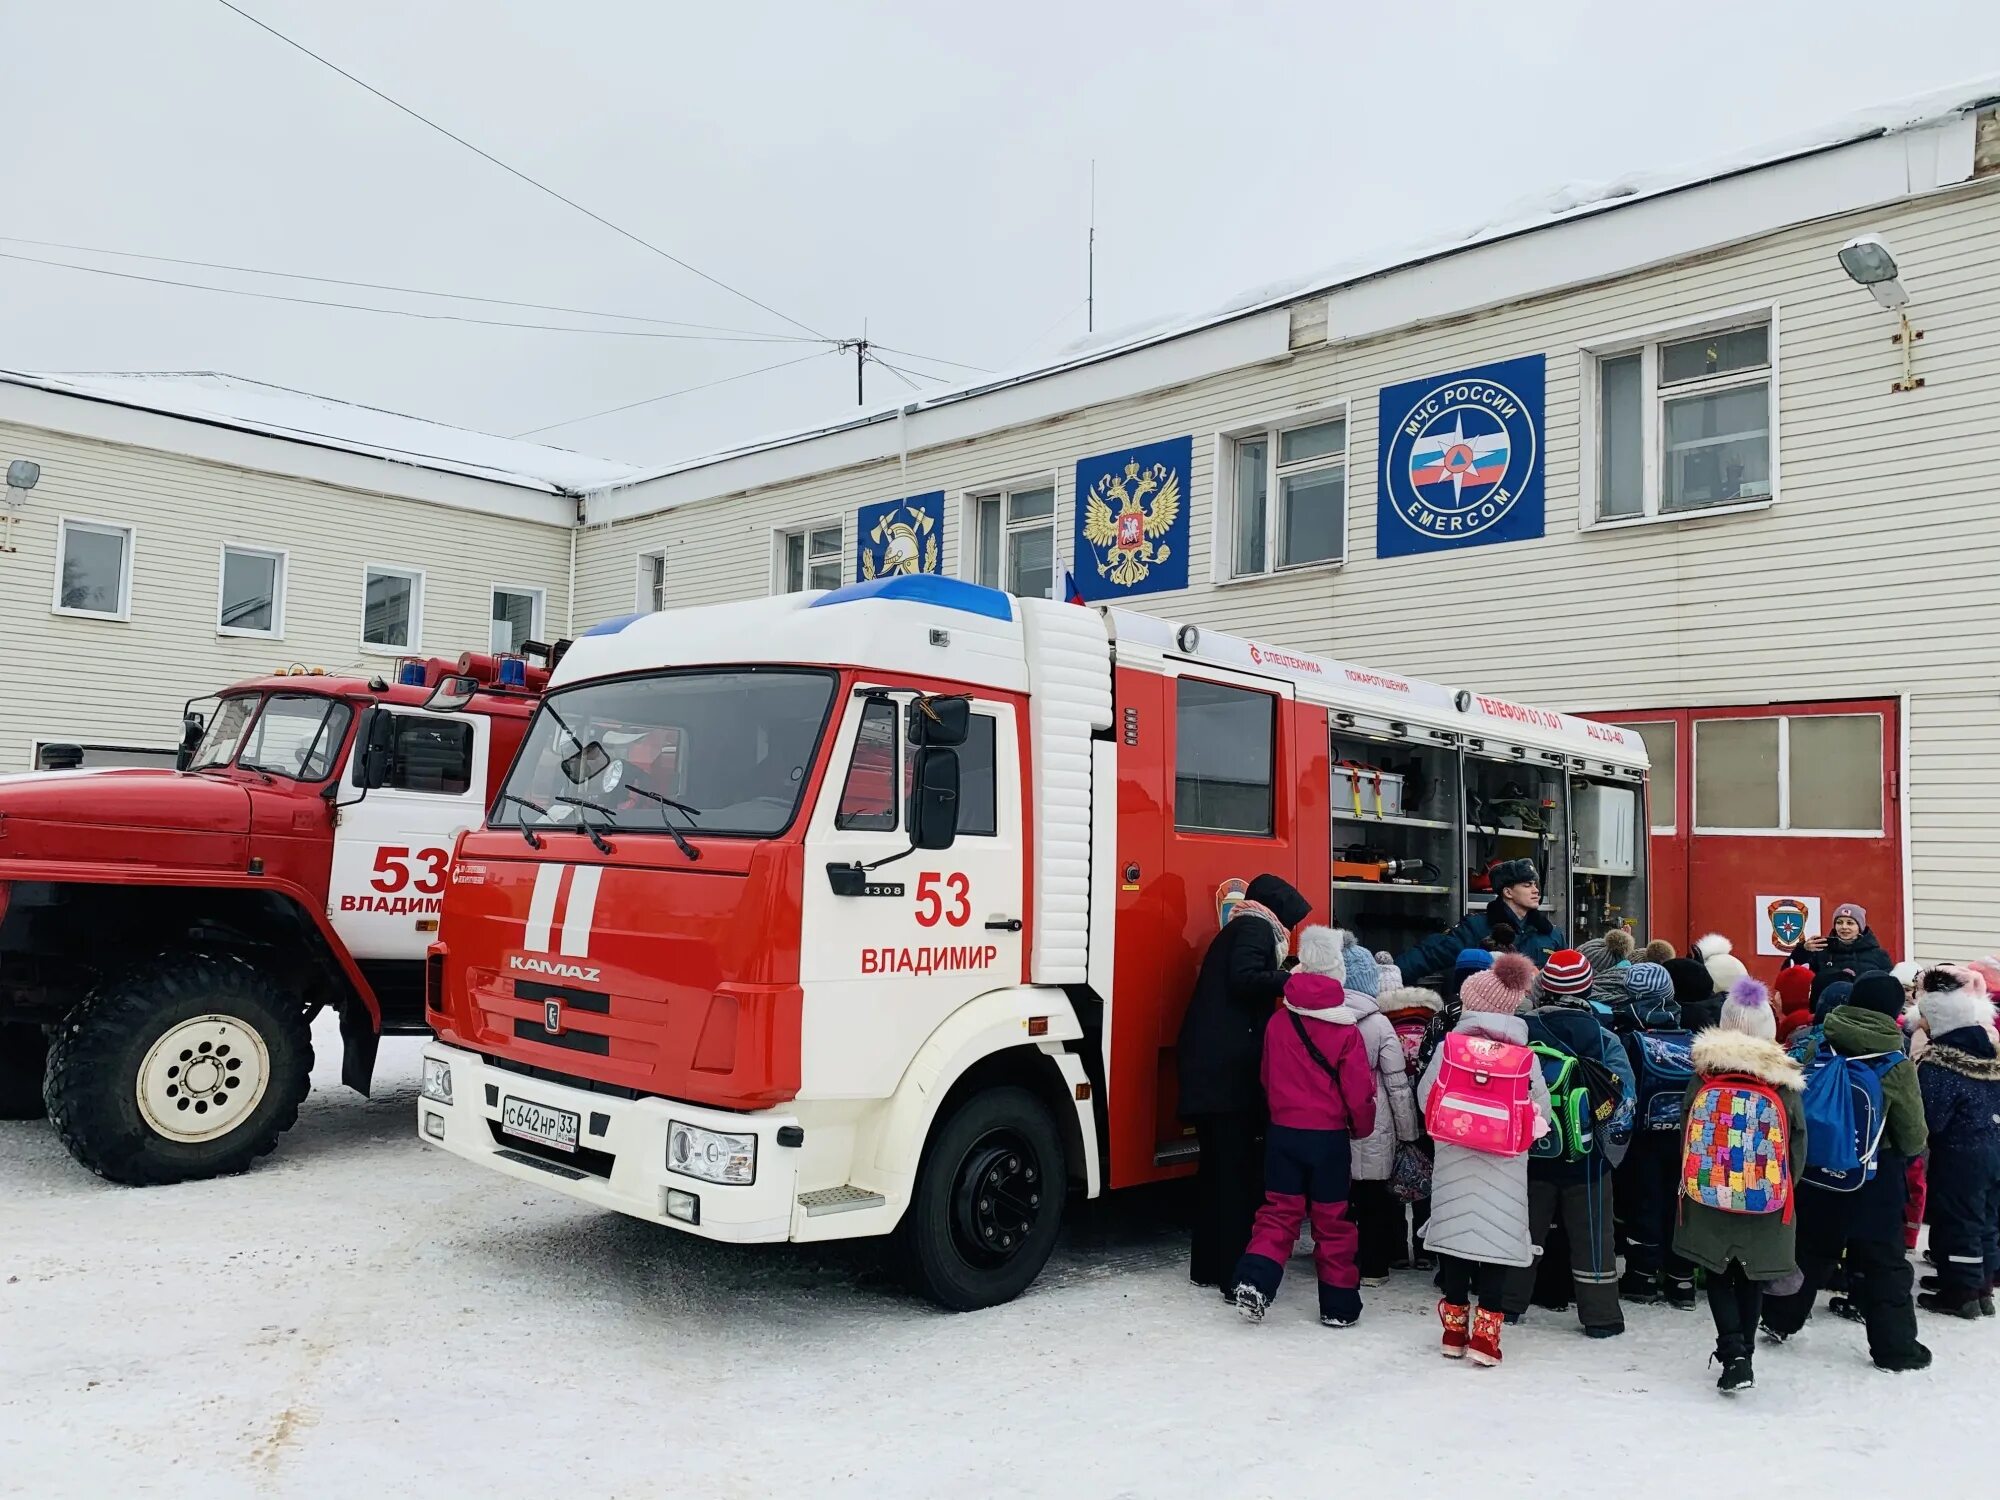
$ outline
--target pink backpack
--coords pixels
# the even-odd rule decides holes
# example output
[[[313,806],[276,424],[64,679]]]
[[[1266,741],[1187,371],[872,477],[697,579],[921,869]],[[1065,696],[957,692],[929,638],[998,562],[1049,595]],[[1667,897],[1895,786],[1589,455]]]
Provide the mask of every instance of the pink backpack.
[[[1534,1114],[1529,1079],[1536,1060],[1528,1048],[1474,1034],[1454,1032],[1445,1037],[1440,1068],[1426,1107],[1425,1126],[1433,1140],[1488,1154],[1513,1157],[1527,1152],[1533,1140]]]

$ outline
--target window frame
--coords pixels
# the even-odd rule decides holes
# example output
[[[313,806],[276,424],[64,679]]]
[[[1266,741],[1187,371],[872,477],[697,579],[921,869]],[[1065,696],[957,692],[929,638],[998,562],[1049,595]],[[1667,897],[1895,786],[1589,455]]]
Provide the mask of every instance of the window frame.
[[[1680,779],[1683,773],[1681,749],[1678,742],[1678,721],[1672,718],[1659,719],[1640,716],[1605,718],[1603,722],[1625,729],[1636,730],[1641,727],[1664,726],[1668,731],[1674,747],[1675,797],[1669,801],[1677,804]],[[1678,805],[1668,806],[1669,820],[1663,824],[1655,821],[1659,809],[1657,798],[1648,796],[1649,835],[1672,836],[1678,833]],[[1652,774],[1657,767],[1648,766],[1648,792],[1658,789]]]
[[[1288,698],[1275,684],[1250,682],[1204,670],[1174,673],[1172,679],[1174,727],[1172,762],[1167,771],[1172,790],[1170,805],[1171,829],[1175,837],[1284,842],[1280,831],[1285,810],[1281,800],[1283,718],[1279,708]],[[1182,741],[1180,719],[1182,686],[1188,682],[1262,698],[1268,703],[1270,740],[1265,783],[1268,795],[1267,825],[1263,832],[1187,825],[1182,822],[1179,794]]]
[[[530,629],[528,635],[529,640],[545,640],[547,595],[547,586],[532,586],[501,581],[491,584],[489,590],[489,630],[488,643],[491,650],[491,611],[494,598],[503,593],[528,596],[533,600]]]
[[[908,700],[888,693],[870,694],[858,699],[855,730],[848,740],[847,759],[834,809],[833,828],[838,833],[894,833],[901,827],[905,777],[903,721]],[[857,759],[870,715],[880,708],[887,709],[890,733],[888,777],[888,807],[877,812],[847,812],[848,793],[853,790]],[[862,823],[853,819],[877,820]]]
[[[289,549],[273,547],[264,544],[224,540],[218,546],[216,630],[217,637],[269,640],[283,640],[285,628],[285,608],[289,568]],[[272,606],[272,629],[261,630],[225,625],[222,613],[227,606],[226,587],[226,569],[231,553],[273,560],[276,565]]]
[[[51,598],[51,613],[61,616],[106,622],[125,623],[131,620],[136,564],[137,528],[133,524],[88,517],[59,515]],[[88,533],[121,535],[124,542],[123,566],[121,572],[118,609],[114,612],[66,606],[63,602],[63,575],[69,534],[73,528]]]
[[[1873,829],[1833,829],[1791,826],[1790,726],[1793,719],[1868,718],[1877,722],[1877,772],[1880,777],[1887,757],[1886,715],[1877,710],[1830,710],[1824,713],[1734,714],[1708,714],[1691,718],[1688,763],[1691,831],[1702,837],[1794,838],[1879,840],[1891,837],[1892,793],[1884,780],[1878,807],[1878,826]],[[1698,780],[1694,780],[1699,759],[1700,727],[1703,723],[1757,721],[1775,719],[1778,724],[1777,776],[1779,825],[1774,828],[1750,828],[1703,825]]]
[[[364,562],[360,628],[357,632],[361,651],[366,654],[395,657],[419,654],[422,649],[423,618],[427,583],[426,570],[406,565]],[[371,642],[366,639],[368,582],[374,573],[409,579],[412,583],[409,640],[405,645],[389,645]]]
[[[662,547],[638,553],[635,560],[635,611],[644,614],[663,611],[666,607],[666,575],[667,551]]]
[[[1050,513],[1046,523],[1050,538],[1050,588],[1046,598],[1061,598],[1065,565],[1062,553],[1062,538],[1058,528],[1062,510],[1062,488],[1060,471],[1041,471],[1001,482],[990,482],[968,487],[960,492],[960,517],[957,577],[977,584],[981,562],[978,520],[981,503],[995,500],[1001,505],[1000,524],[1001,555],[996,568],[997,586],[1005,593],[1014,536],[1038,531],[1040,523],[1010,524],[1006,505],[1014,495],[1045,489],[1050,491]]]
[[[814,532],[835,531],[839,539],[832,553],[818,557],[821,563],[832,562],[836,569],[836,580],[832,588],[841,587],[846,577],[847,532],[844,517],[827,517],[818,520],[776,527],[772,531],[771,595],[775,596],[812,589],[811,576],[815,559],[811,549],[811,537]],[[788,559],[788,541],[795,536],[803,536],[805,540],[800,588],[796,591],[789,586]]]
[[[1211,580],[1217,587],[1227,587],[1313,572],[1343,570],[1351,556],[1353,505],[1351,453],[1354,435],[1351,401],[1344,399],[1305,409],[1294,408],[1215,433],[1212,467]],[[1336,466],[1342,474],[1342,519],[1338,557],[1282,565],[1278,564],[1283,478]],[[1260,572],[1235,572],[1235,540],[1237,509],[1234,462],[1239,444],[1261,440],[1267,445],[1265,509],[1265,566]],[[1343,440],[1337,459],[1331,454],[1287,464],[1281,461],[1282,435],[1335,420],[1343,422]]]
[[[1587,533],[1699,520],[1766,510],[1782,499],[1780,412],[1782,329],[1780,302],[1769,301],[1726,307],[1704,315],[1589,338],[1579,347],[1578,530]],[[1665,402],[1694,394],[1718,392],[1755,384],[1760,377],[1767,382],[1767,436],[1770,494],[1705,507],[1664,510]],[[1640,357],[1642,427],[1641,510],[1637,515],[1609,518],[1599,516],[1602,485],[1600,442],[1603,430],[1601,368],[1606,361],[1636,354]],[[1709,334],[1761,325],[1768,326],[1768,363],[1754,372],[1732,372],[1663,388],[1658,381],[1660,347]]]
[[[466,785],[458,791],[432,790],[398,784],[392,779],[380,790],[404,796],[451,800],[478,799],[483,791],[477,776],[480,741],[476,722],[464,716],[415,711],[399,705],[390,710],[395,729],[389,758],[392,776],[404,770],[401,740],[409,724],[428,730],[444,725],[465,733]]]

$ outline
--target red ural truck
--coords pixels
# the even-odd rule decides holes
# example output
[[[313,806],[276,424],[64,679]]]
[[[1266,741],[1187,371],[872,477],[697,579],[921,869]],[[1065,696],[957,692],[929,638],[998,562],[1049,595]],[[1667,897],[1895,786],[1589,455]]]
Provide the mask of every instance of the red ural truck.
[[[561,663],[485,826],[460,838],[428,978],[434,1041],[425,1047],[419,1136],[497,1172],[677,1229],[729,1242],[804,1241],[896,1234],[919,1289],[954,1310],[991,1305],[1020,1293],[1048,1258],[1065,1198],[1185,1174],[1195,1150],[1175,1112],[1175,1039],[1224,880],[1274,871],[1384,947],[1415,940],[1490,900],[1481,871],[1509,851],[1543,860],[1552,904],[1621,910],[1643,928],[1645,756],[1636,736],[1612,727],[1121,611],[1021,599],[948,578],[921,576],[612,622],[578,640]]]
[[[101,1175],[126,1184],[158,1184],[243,1170],[294,1122],[313,1064],[308,1022],[323,1007],[340,1012],[346,1084],[366,1094],[381,1034],[423,1034],[422,957],[434,935],[455,832],[476,824],[520,742],[548,672],[513,656],[400,661],[390,682],[295,671],[239,684],[186,709],[179,770],[75,770],[0,777],[0,1118],[34,1118],[46,1109],[72,1156]]]

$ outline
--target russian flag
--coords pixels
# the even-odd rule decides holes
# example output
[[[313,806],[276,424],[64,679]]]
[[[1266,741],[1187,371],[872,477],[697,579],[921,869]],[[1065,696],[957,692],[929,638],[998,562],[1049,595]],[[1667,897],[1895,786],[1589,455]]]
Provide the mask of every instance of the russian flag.
[[[1413,448],[1410,461],[1412,483],[1421,486],[1452,482],[1479,485],[1498,483],[1505,476],[1509,454],[1508,442],[1505,433],[1466,437],[1455,429],[1451,432],[1426,436],[1417,440]]]
[[[1066,602],[1077,605],[1087,605],[1087,601],[1076,581],[1072,571],[1066,568],[1064,574],[1064,597]]]

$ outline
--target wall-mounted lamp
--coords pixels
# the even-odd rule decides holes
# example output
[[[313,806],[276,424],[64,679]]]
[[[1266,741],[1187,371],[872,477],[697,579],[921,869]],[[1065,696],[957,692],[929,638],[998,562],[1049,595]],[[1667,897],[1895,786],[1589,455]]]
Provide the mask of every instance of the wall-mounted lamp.
[[[28,493],[39,481],[40,471],[39,464],[23,459],[17,459],[10,462],[7,468],[4,507],[0,507],[0,553],[10,553],[16,550],[12,542],[12,528],[16,514],[26,506]]]
[[[1892,392],[1901,393],[1923,388],[1925,381],[1913,374],[1913,343],[1923,336],[1921,331],[1913,330],[1906,312],[1910,299],[1899,278],[1899,266],[1890,248],[1879,235],[1858,236],[1841,247],[1837,254],[1841,267],[1854,282],[1866,289],[1881,308],[1899,314],[1899,330],[1891,340],[1901,348],[1903,369],[1902,378],[1892,384]]]

